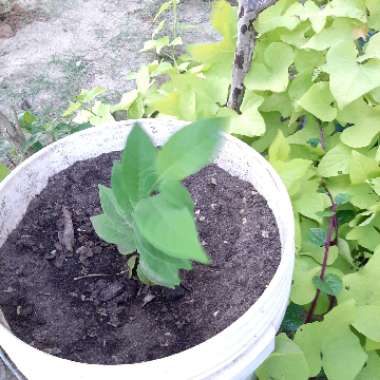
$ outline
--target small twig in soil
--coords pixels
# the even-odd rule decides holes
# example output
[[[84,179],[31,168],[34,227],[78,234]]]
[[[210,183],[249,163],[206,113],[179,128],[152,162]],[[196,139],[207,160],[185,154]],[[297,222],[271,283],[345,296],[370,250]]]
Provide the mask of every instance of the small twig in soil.
[[[106,277],[121,276],[126,274],[130,271],[129,270],[125,270],[115,274],[108,274],[96,273],[80,276],[74,278],[73,280],[76,281],[92,278]]]
[[[28,380],[19,370],[17,367],[9,357],[8,355],[0,345],[0,359],[8,369],[14,377],[18,380]]]
[[[63,226],[63,231],[58,232],[58,237],[61,244],[67,251],[72,253],[74,249],[74,229],[73,225],[72,216],[69,210],[65,207],[62,208],[62,209],[64,228]]]
[[[321,280],[324,280],[327,268],[327,263],[331,246],[333,241],[333,236],[334,232],[337,236],[338,231],[337,214],[337,205],[328,189],[326,190],[331,202],[331,210],[333,214],[330,219],[326,238],[324,242],[324,253],[320,277]],[[312,321],[317,304],[321,293],[320,289],[317,289],[316,294],[311,304],[308,312],[305,319],[305,323],[309,323]]]

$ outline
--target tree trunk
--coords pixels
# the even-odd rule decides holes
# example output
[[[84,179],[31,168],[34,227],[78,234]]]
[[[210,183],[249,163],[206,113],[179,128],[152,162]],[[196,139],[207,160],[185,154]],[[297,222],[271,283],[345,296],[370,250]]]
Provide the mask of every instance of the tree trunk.
[[[240,113],[240,109],[244,96],[245,89],[244,84],[244,80],[251,66],[256,40],[256,32],[253,24],[260,13],[268,7],[274,4],[278,0],[239,0],[237,44],[236,49],[232,75],[232,79],[229,97],[227,104],[230,108]]]

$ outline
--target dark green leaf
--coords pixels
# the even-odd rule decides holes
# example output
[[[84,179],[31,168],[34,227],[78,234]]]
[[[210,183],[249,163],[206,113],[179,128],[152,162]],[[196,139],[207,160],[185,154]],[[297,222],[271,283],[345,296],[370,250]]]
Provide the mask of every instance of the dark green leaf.
[[[287,309],[285,315],[281,328],[283,332],[290,333],[295,333],[301,325],[303,325],[305,318],[305,310],[302,306],[292,303],[291,302]]]
[[[319,276],[315,276],[313,279],[313,283],[316,287],[316,288],[320,289],[322,293],[329,295],[336,296],[342,291],[343,285],[341,278],[334,274],[328,274],[324,277],[323,281]]]
[[[339,193],[335,198],[335,203],[339,206],[348,203],[350,200],[350,194],[346,193]]]
[[[188,125],[172,136],[159,152],[158,157],[157,165],[159,177],[161,181],[172,180],[181,180],[195,173],[210,162],[215,152],[220,141],[220,133],[225,124],[225,119],[206,119]]]
[[[306,142],[310,145],[315,148],[320,144],[320,139],[318,138],[311,138]]]
[[[320,247],[322,247],[324,244],[326,240],[326,231],[320,228],[310,228],[309,233],[309,238],[311,242]]]

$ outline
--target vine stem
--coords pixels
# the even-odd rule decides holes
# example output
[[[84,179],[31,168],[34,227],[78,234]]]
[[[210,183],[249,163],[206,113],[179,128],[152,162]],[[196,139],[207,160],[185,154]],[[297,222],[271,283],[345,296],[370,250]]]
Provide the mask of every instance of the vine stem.
[[[334,232],[337,234],[338,225],[337,220],[337,205],[332,196],[330,192],[326,188],[326,190],[331,202],[331,210],[333,214],[330,219],[328,228],[326,238],[324,242],[324,253],[320,276],[319,276],[322,281],[324,280],[327,268],[327,264],[329,256],[330,249],[332,245]],[[318,288],[315,295],[305,319],[305,324],[311,322],[313,318],[315,311],[321,292],[319,288]]]

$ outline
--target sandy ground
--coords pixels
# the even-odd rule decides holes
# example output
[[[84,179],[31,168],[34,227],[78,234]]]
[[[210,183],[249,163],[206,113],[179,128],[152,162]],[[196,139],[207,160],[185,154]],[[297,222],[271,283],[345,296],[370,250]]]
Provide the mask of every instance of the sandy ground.
[[[28,13],[14,36],[6,39],[0,39],[0,110],[9,114],[10,106],[20,107],[21,103],[26,99],[38,113],[44,116],[58,116],[66,106],[71,98],[77,94],[81,88],[90,88],[96,85],[102,86],[111,90],[111,96],[116,97],[135,85],[126,78],[128,74],[155,57],[150,53],[140,53],[139,51],[152,32],[152,19],[163,0],[18,0]],[[183,0],[179,8],[179,32],[185,42],[194,42],[212,40],[217,37],[208,22],[211,5],[211,0]]]
[[[81,88],[90,88],[97,85],[110,89],[110,96],[116,98],[135,84],[127,79],[127,75],[153,59],[153,53],[139,53],[146,40],[150,39],[152,31],[152,19],[163,0],[17,0],[25,12],[21,19],[17,21],[17,30],[13,37],[0,39],[0,110],[9,115],[12,105],[19,109],[26,99],[35,111],[43,117],[55,117],[61,114],[72,97],[79,93]],[[179,8],[179,33],[186,43],[217,39],[208,22],[212,2],[208,0],[183,0]],[[4,376],[3,370],[0,366],[0,380],[14,380],[9,374]]]

